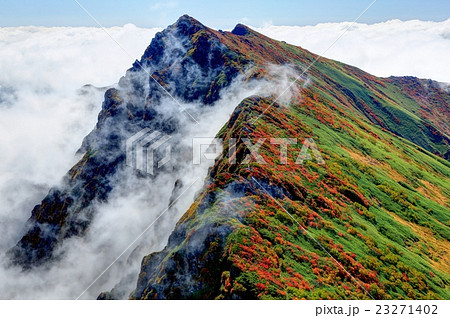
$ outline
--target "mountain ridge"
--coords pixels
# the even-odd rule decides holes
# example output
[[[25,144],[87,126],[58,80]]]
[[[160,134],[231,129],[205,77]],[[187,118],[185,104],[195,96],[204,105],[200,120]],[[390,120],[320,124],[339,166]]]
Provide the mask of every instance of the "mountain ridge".
[[[410,229],[420,226],[420,231],[429,233],[445,246],[450,238],[448,226],[449,163],[433,154],[448,158],[448,122],[440,114],[449,112],[449,94],[432,82],[410,78],[378,78],[354,67],[321,57],[294,88],[288,107],[279,105],[275,95],[248,97],[241,102],[218,135],[227,146],[230,139],[248,137],[254,142],[259,138],[280,137],[315,138],[328,167],[307,163],[303,166],[281,165],[273,158],[276,147],[263,148],[264,156],[271,165],[263,166],[253,163],[248,168],[227,163],[222,155],[211,169],[203,190],[177,225],[165,249],[144,258],[136,289],[130,297],[135,299],[170,298],[364,298],[369,296],[344,273],[332,268],[329,258],[303,238],[303,234],[257,184],[263,184],[276,200],[282,200],[306,228],[320,233],[319,241],[333,252],[333,256],[352,268],[351,272],[363,286],[378,298],[401,297],[407,298],[448,297],[449,272],[432,267],[446,260],[441,254],[418,260],[417,268],[408,264],[421,249],[433,256],[429,245]],[[53,251],[64,239],[85,234],[95,213],[92,202],[107,202],[117,176],[132,172],[124,167],[124,140],[139,129],[148,128],[174,136],[181,131],[189,116],[168,118],[160,108],[170,100],[161,87],[180,101],[199,103],[201,108],[213,107],[222,92],[240,75],[247,81],[262,79],[273,80],[281,71],[270,71],[271,65],[289,66],[288,80],[302,73],[318,56],[301,48],[273,40],[239,24],[230,32],[214,31],[187,15],[157,34],[139,61],[135,62],[116,87],[107,90],[96,128],[86,137],[80,150],[86,155],[69,171],[63,189],[52,189],[47,197],[33,209],[27,232],[10,254],[14,263],[26,269],[45,264],[54,258]],[[397,280],[399,274],[413,277],[414,285],[400,277],[400,288],[393,287],[389,278],[375,272],[382,268]],[[352,253],[344,239],[357,241],[359,253]],[[275,224],[289,234],[279,236],[273,228],[262,225]],[[246,151],[242,145],[237,148],[238,163],[245,157]],[[226,203],[230,200],[235,206],[230,216]],[[380,247],[369,238],[376,235],[381,240]],[[399,228],[400,239],[390,237]],[[114,294],[106,293],[99,298],[114,298]],[[262,273],[257,271],[258,265],[267,269]],[[343,241],[336,246],[330,240]],[[437,106],[443,110],[433,113]]]

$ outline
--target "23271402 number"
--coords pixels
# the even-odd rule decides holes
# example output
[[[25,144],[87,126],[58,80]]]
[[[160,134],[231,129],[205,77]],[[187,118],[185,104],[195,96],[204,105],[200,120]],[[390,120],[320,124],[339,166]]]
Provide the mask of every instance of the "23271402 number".
[[[437,311],[437,305],[415,305],[417,306],[411,305],[376,305],[377,309],[376,314],[383,315],[410,314],[408,315],[419,314],[423,314],[427,315],[429,314],[434,315],[438,314]]]

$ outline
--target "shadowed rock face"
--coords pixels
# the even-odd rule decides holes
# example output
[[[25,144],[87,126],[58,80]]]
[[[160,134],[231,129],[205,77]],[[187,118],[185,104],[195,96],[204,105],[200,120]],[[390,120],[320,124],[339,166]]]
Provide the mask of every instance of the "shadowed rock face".
[[[195,124],[191,118],[184,113],[169,117],[161,111],[161,103],[173,103],[175,111],[179,112],[178,107],[168,94],[181,103],[199,102],[200,107],[210,105],[218,99],[221,89],[229,85],[247,63],[236,64],[233,60],[237,56],[221,43],[212,31],[191,17],[183,16],[177,22],[155,36],[139,62],[136,61],[116,87],[107,90],[96,127],[84,140],[79,152],[84,154],[83,158],[68,172],[61,187],[52,189],[44,200],[34,208],[28,221],[26,234],[9,253],[13,264],[21,266],[25,269],[43,264],[55,255],[51,253],[61,241],[75,235],[83,235],[96,212],[91,203],[107,201],[110,192],[116,185],[117,173],[124,169],[126,139],[142,129],[148,128],[172,135],[176,134],[180,128]]]

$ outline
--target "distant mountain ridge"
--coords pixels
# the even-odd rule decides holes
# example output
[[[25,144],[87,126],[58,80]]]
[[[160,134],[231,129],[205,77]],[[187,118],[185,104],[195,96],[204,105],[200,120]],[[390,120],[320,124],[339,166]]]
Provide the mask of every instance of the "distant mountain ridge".
[[[378,78],[352,66],[321,57],[307,72],[309,84],[301,86],[288,107],[281,106],[274,97],[251,96],[245,99],[237,106],[229,121],[218,134],[227,146],[231,138],[249,138],[254,142],[259,138],[284,137],[313,138],[324,155],[326,166],[308,162],[301,166],[279,164],[276,159],[277,148],[264,145],[262,152],[269,165],[239,165],[246,154],[245,147],[237,147],[238,164],[229,164],[223,154],[211,169],[202,192],[178,223],[164,250],[144,258],[136,289],[130,297],[134,299],[207,298],[230,299],[291,298],[449,298],[449,260],[442,246],[449,247],[450,233],[449,93],[436,82],[409,77]],[[301,48],[268,38],[239,23],[231,32],[214,31],[189,16],[182,16],[177,22],[156,35],[140,60],[135,62],[116,87],[107,90],[96,127],[85,139],[80,150],[85,156],[67,173],[63,187],[53,189],[33,210],[24,236],[9,253],[13,263],[26,269],[45,264],[56,256],[53,251],[67,238],[85,235],[96,212],[92,202],[107,202],[115,184],[113,180],[130,171],[125,166],[125,140],[141,129],[148,128],[176,136],[190,120],[189,116],[168,118],[159,106],[169,100],[167,92],[178,101],[199,103],[203,107],[213,107],[222,92],[240,75],[246,79],[271,79],[270,65],[287,65],[301,74],[318,56]],[[309,239],[282,209],[290,211],[358,281],[358,285]],[[120,297],[112,291],[99,296],[104,299]]]

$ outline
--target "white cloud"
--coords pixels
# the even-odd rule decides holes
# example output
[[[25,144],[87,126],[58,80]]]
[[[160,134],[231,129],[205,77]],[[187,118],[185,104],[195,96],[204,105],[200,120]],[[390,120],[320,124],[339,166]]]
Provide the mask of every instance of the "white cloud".
[[[29,216],[32,208],[41,201],[51,186],[57,185],[65,173],[76,161],[75,154],[84,136],[91,131],[94,126],[103,99],[102,90],[85,88],[84,94],[80,94],[80,88],[87,83],[100,87],[115,84],[133,62],[108,36],[103,30],[96,28],[66,28],[16,27],[14,28],[0,28],[0,234],[0,254],[14,245],[20,237],[23,226]],[[158,29],[142,29],[130,24],[123,27],[108,28],[109,33],[133,56],[139,59]],[[0,287],[5,278],[0,275]],[[4,290],[0,290],[0,298],[2,298]]]
[[[97,28],[63,28],[19,27],[17,28],[0,28],[0,190],[10,180],[25,179],[32,183],[47,184],[55,184],[73,163],[73,155],[81,143],[83,137],[93,128],[102,100],[102,92],[94,89],[86,90],[86,95],[81,95],[79,90],[85,83],[101,87],[113,84],[122,76],[133,61],[111,40],[105,32]],[[109,31],[133,57],[139,58],[155,34],[160,29],[140,29],[131,24],[120,27],[110,28]],[[49,149],[56,151],[57,155],[49,153]],[[5,209],[4,205],[0,205],[0,209]]]
[[[450,19],[442,22],[428,22],[415,20],[403,22],[399,20],[394,20],[370,25],[359,23],[354,24],[323,56],[356,66],[375,75],[385,77],[392,75],[400,76],[409,75],[416,76],[420,78],[429,78],[439,81],[450,82],[450,59],[448,58],[450,50]],[[324,23],[313,26],[276,26],[268,24],[255,30],[272,38],[303,47],[317,54],[322,54],[342,33],[351,23]]]

